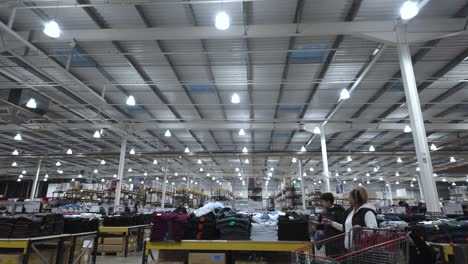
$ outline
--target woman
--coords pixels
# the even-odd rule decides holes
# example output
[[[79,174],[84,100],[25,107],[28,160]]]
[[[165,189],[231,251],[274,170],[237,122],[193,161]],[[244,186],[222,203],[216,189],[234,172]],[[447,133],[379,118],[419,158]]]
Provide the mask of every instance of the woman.
[[[367,190],[363,187],[358,187],[351,191],[349,197],[349,201],[350,207],[344,212],[343,219],[344,219],[342,223],[333,222],[328,219],[323,219],[322,223],[326,225],[330,225],[338,230],[342,230],[346,233],[350,232],[353,228],[355,229],[364,227],[369,228],[377,228],[376,211],[375,207],[371,204],[367,203],[368,199],[368,195]],[[349,237],[353,235],[345,235],[345,246],[347,250],[351,250],[353,245],[350,244]]]

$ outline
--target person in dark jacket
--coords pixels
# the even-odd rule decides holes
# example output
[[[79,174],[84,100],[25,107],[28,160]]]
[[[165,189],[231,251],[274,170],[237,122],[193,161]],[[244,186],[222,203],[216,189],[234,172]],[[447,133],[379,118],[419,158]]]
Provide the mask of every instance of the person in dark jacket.
[[[320,223],[330,221],[341,223],[343,222],[343,216],[345,209],[340,205],[334,203],[334,197],[332,193],[323,193],[320,198],[320,202],[324,210],[320,215],[318,221]],[[328,243],[325,247],[326,255],[331,257],[335,257],[341,255],[345,253],[344,244],[344,236],[343,239],[337,239],[332,243]],[[317,227],[318,230],[323,229],[324,233],[324,238],[330,238],[339,235],[344,232],[330,225],[325,225],[319,224]]]

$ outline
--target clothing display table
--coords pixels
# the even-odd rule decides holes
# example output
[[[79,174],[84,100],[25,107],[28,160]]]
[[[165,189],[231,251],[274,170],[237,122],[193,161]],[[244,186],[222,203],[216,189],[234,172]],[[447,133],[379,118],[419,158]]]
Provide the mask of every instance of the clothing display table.
[[[22,258],[21,262],[25,264],[29,263],[30,255],[34,253],[45,263],[53,263],[60,264],[64,263],[64,244],[69,242],[72,249],[68,258],[65,256],[69,264],[76,264],[75,257],[78,259],[89,250],[88,246],[79,251],[80,253],[77,258],[74,253],[76,247],[82,245],[77,245],[77,241],[82,241],[82,239],[92,239],[94,248],[93,252],[92,263],[96,264],[96,249],[98,232],[87,232],[89,233],[67,234],[31,238],[11,239],[0,239],[0,249],[11,249],[22,250]],[[55,249],[54,260],[53,262],[49,256],[44,256],[44,252],[37,248],[39,246],[51,246]]]
[[[179,242],[166,241],[156,242],[152,242],[148,240],[144,240],[144,249],[142,263],[146,264],[150,255],[153,261],[154,258],[151,250],[186,250],[209,251],[275,251],[290,252],[312,245],[312,243],[299,241],[300,242],[288,241],[244,241],[210,240],[183,240]]]
[[[128,257],[128,246],[129,238],[136,238],[137,244],[137,250],[140,251],[143,249],[143,243],[144,231],[146,228],[150,228],[150,225],[138,225],[134,226],[114,227],[99,227],[99,237],[104,237],[117,234],[124,236],[124,257]]]

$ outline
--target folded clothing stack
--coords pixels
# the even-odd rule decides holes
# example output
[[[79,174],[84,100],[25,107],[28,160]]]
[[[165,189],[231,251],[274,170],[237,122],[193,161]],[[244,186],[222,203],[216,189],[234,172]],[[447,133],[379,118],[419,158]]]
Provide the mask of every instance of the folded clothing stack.
[[[454,221],[450,222],[444,221],[427,221],[425,222],[421,222],[416,225],[416,227],[423,231],[424,237],[426,241],[437,243],[468,243],[468,221]]]
[[[202,216],[198,217],[194,214],[191,214],[188,220],[188,223],[186,227],[185,235],[185,239],[202,240],[217,240],[220,236],[219,232],[216,227],[216,218],[215,213],[211,212]]]
[[[119,227],[120,226],[130,226],[134,225],[131,217],[129,216],[124,215],[121,215],[117,216],[112,216],[104,217],[103,224],[105,226]]]
[[[10,238],[23,238],[36,237],[41,235],[41,227],[42,219],[34,216],[22,216],[18,218],[17,218],[14,225],[13,229],[10,235]]]
[[[13,229],[15,221],[15,219],[13,218],[2,217],[1,219],[0,217],[0,238],[9,238]]]
[[[87,232],[91,232],[98,231],[99,229],[99,219],[95,218],[90,219],[86,218],[65,218],[65,223],[64,230],[65,228],[65,233],[70,234],[82,233]]]
[[[279,216],[278,221],[278,240],[283,241],[310,241],[308,229],[308,216],[300,214],[293,212],[289,212],[283,216]]]
[[[153,241],[167,241],[165,240],[181,241],[184,237],[186,227],[188,220],[188,214],[174,211],[170,213],[153,213],[153,225],[151,231],[150,240]]]
[[[216,214],[217,220],[217,228],[220,233],[220,239],[225,240],[250,240],[251,220],[249,215],[233,211],[229,208],[223,208]]]
[[[64,217],[62,214],[54,214],[55,219],[54,222],[54,226],[53,235],[59,235],[64,233],[65,226],[65,222]]]
[[[278,213],[272,213],[264,212],[256,214],[252,217],[253,222],[252,225],[251,236],[251,240],[260,241],[278,241]]]
[[[408,223],[403,221],[384,221],[379,224],[380,229],[381,228],[385,228],[388,227],[397,229],[401,229],[404,230],[407,226],[408,228]]]

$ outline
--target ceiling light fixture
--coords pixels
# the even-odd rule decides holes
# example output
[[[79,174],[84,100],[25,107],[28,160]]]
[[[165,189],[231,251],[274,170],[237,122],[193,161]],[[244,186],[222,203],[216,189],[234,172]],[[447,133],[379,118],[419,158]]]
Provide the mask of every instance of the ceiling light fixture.
[[[348,182],[344,181],[343,180],[343,184],[346,184]]]
[[[178,174],[176,171],[174,175],[175,176],[176,176],[177,178]]]
[[[163,135],[166,137],[171,137],[172,136],[170,130],[166,130],[165,134]]]
[[[186,181],[186,177],[183,177],[182,180],[185,181]]]
[[[302,146],[300,151],[302,152],[306,152],[306,150],[305,146]]]
[[[61,34],[61,31],[60,27],[56,21],[52,19],[44,24],[44,26],[43,33],[48,36],[52,38],[59,38]]]
[[[47,182],[47,178],[46,178],[42,181]]]
[[[342,91],[341,91],[339,100],[345,100],[350,98],[350,94],[348,90],[346,89],[342,89]]]
[[[154,165],[157,165],[158,163],[157,159],[156,161],[155,159],[153,162]]]
[[[59,162],[58,160],[56,164],[54,164],[58,167],[61,166],[60,160]]]
[[[114,173],[113,178],[117,178],[117,175],[115,174]]]
[[[244,129],[240,129],[238,133],[239,136],[245,136],[245,132]]]
[[[229,28],[230,26],[230,18],[228,14],[226,12],[222,11],[220,12],[218,12],[215,17],[215,27],[219,30],[225,30]]]
[[[17,156],[19,155],[19,152],[15,149],[12,153],[12,155]]]
[[[247,153],[248,151],[246,147],[244,147],[242,151],[243,153]]]
[[[450,157],[450,160],[448,160],[452,163],[456,162],[456,159],[454,157]]]
[[[378,178],[380,179],[378,180],[383,181],[383,178],[381,177]]]
[[[406,20],[412,19],[413,18],[418,14],[419,10],[418,4],[414,1],[407,0],[409,1],[404,2],[400,9],[400,15],[401,19]]]
[[[362,186],[362,183],[357,184],[360,186]]]
[[[378,168],[376,167],[374,167],[373,171],[376,172],[378,172]]]
[[[444,182],[448,181],[444,178],[441,180]]]
[[[26,106],[27,107],[33,109],[37,108],[37,104],[34,98],[30,98],[27,103]]]
[[[431,144],[430,149],[432,151],[437,151],[438,149],[436,145],[435,144]]]
[[[365,182],[368,184],[370,184],[370,181]]]
[[[47,174],[43,177],[48,178],[50,176]]]
[[[94,169],[93,173],[96,174],[98,173],[98,170],[96,169]],[[129,171],[131,170],[130,168]]]
[[[407,124],[404,128],[404,132],[407,133],[411,133],[412,131],[411,127],[408,125]]]
[[[370,177],[370,173],[366,173],[366,177]]]
[[[106,161],[105,160],[101,160],[100,164],[103,165],[107,164],[106,163]]]
[[[240,102],[240,98],[238,94],[236,93],[234,93],[231,97],[231,103],[235,104],[239,104]]]
[[[126,104],[130,106],[135,106],[136,104],[136,103],[135,99],[133,95],[132,95],[128,96],[128,97],[126,101]]]
[[[313,131],[314,134],[321,134],[321,131],[319,127],[315,127]]]
[[[357,180],[356,176],[354,179],[353,177],[353,181],[357,181]]]
[[[434,173],[433,172],[433,177],[438,177],[438,174]]]
[[[370,153],[371,152],[374,152],[375,150],[375,148],[372,144],[369,148]]]
[[[315,169],[311,167],[309,170],[311,172],[315,171],[313,170]]]
[[[402,163],[402,160],[399,156],[397,159],[397,163]]]
[[[100,138],[101,137],[101,133],[97,130],[96,130],[93,135],[94,138]]]
[[[132,178],[129,178],[129,182],[132,182]]]
[[[236,167],[235,170],[235,172],[239,172],[239,168]]]
[[[272,167],[270,169],[271,172],[274,172],[275,169]]]
[[[82,178],[83,177],[81,173],[80,175],[79,173],[78,178]]]
[[[412,181],[416,181],[416,177],[415,179],[413,176]]]
[[[190,151],[190,150],[187,146],[184,151],[185,153],[189,153]]]
[[[73,154],[72,150],[69,148],[66,152],[66,154],[70,155]]]
[[[416,167],[416,171],[420,172],[418,171],[420,171],[420,167]]]
[[[202,168],[200,168],[199,171],[202,172],[205,170]]]
[[[347,156],[347,162],[351,162],[353,159],[352,160],[351,156]]]
[[[453,181],[452,186],[456,186],[456,183],[454,182]]]
[[[13,167],[17,167],[17,163],[15,161],[10,165]]]
[[[399,185],[399,181],[396,181],[396,185]]]
[[[350,167],[348,167],[347,170],[347,172],[351,172],[352,171]]]
[[[410,186],[411,187],[413,188],[414,186],[415,185],[411,183]]]
[[[401,176],[400,175],[398,171],[395,173],[396,178],[397,177]]]
[[[14,138],[15,141],[21,141],[22,139],[22,137],[20,133],[17,133]]]
[[[129,167],[128,172],[133,172],[133,170],[134,169],[130,168]]]
[[[249,164],[250,163],[249,159],[245,159],[245,164]]]
[[[339,173],[337,171],[335,174],[336,177],[339,177]]]
[[[207,177],[210,177],[212,175],[209,173],[207,173]]]
[[[129,153],[131,155],[135,155],[135,150],[136,149],[132,148]]]
[[[70,180],[73,182],[75,182],[75,179],[73,178]]]
[[[145,170],[144,175],[144,176],[148,176],[148,174]]]
[[[296,163],[297,161],[297,160],[294,156],[292,159],[292,163]]]

